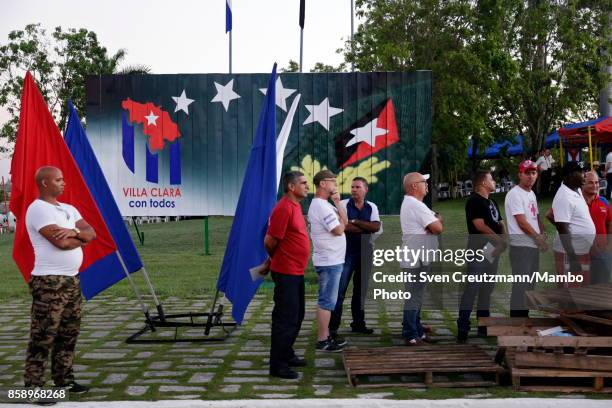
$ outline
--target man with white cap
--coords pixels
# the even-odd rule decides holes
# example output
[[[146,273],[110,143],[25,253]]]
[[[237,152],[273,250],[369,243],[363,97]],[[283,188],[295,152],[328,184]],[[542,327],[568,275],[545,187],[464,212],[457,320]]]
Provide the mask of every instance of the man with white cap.
[[[437,236],[443,232],[443,218],[430,209],[422,202],[428,191],[427,179],[431,176],[415,172],[405,174],[403,181],[403,186],[405,194],[400,212],[400,220],[402,231],[402,237],[403,246],[409,250],[438,249],[438,241]],[[404,303],[403,328],[402,334],[405,340],[405,344],[409,346],[416,346],[432,341],[425,333],[425,329],[420,320],[420,314],[425,284],[417,279],[417,282],[406,284],[406,289],[412,296]],[[420,259],[404,260],[400,264],[404,271],[417,276],[422,272],[430,273],[431,269],[431,264],[425,256]]]

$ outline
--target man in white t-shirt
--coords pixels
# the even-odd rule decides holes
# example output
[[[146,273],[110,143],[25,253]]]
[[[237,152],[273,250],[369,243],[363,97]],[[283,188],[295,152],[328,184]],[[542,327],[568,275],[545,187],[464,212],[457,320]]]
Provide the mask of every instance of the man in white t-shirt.
[[[427,181],[430,175],[413,172],[404,176],[403,185],[405,194],[400,211],[400,222],[402,230],[402,244],[409,252],[426,250],[438,248],[438,237],[443,231],[443,218],[430,209],[422,202],[428,192]],[[425,332],[425,328],[421,323],[420,315],[423,298],[423,292],[426,284],[418,279],[416,283],[406,283],[406,291],[412,295],[404,304],[402,335],[405,340],[405,344],[409,346],[418,346],[432,341]],[[404,259],[400,264],[404,271],[419,277],[422,272],[431,273],[431,264],[425,255],[415,259]]]
[[[607,183],[606,198],[611,199],[612,199],[612,149],[611,149],[606,156],[605,169]]]
[[[313,249],[313,264],[318,277],[319,286],[317,315],[317,339],[316,350],[328,352],[341,352],[347,341],[338,337],[334,338],[330,336],[329,325],[332,311],[334,311],[338,297],[339,285],[345,259],[346,243],[344,231],[348,221],[346,211],[340,204],[340,196],[336,186],[336,177],[330,170],[322,170],[314,176],[315,195],[308,210],[308,220],[310,224]],[[331,197],[333,206],[329,201]]]
[[[552,175],[552,168],[555,161],[551,154],[550,149],[545,149],[542,156],[537,159],[536,164],[538,168],[540,181],[540,192],[545,195],[549,194]]]
[[[50,352],[52,361],[52,376],[55,386],[67,388],[70,393],[77,394],[87,392],[88,388],[74,381],[73,362],[76,343],[80,328],[82,298],[78,272],[83,260],[82,247],[95,238],[95,231],[81,216],[75,207],[60,202],[56,199],[63,193],[65,184],[62,172],[54,167],[46,166],[38,169],[35,176],[40,196],[28,206],[25,218],[26,228],[34,250],[35,260],[29,283],[33,300],[31,315],[31,330],[26,356],[24,382],[26,387],[43,387],[45,366]]]
[[[538,177],[537,166],[533,161],[527,160],[520,163],[518,174],[519,184],[513,187],[505,197],[505,210],[510,246],[509,253],[513,275],[532,275],[539,270],[539,252],[547,250],[546,237],[544,233],[544,227],[540,218],[537,200],[533,188]],[[534,288],[535,284],[521,281],[513,283],[510,305],[510,317],[528,317],[529,310],[525,306],[525,292]]]
[[[555,225],[557,232],[553,246],[555,254],[555,266],[557,274],[564,274],[569,272],[575,275],[582,275],[584,280],[577,286],[590,284],[590,258],[589,254],[596,235],[596,230],[587,204],[582,194],[581,188],[584,183],[584,171],[577,162],[567,162],[563,169],[564,179],[553,200],[552,209],[548,215],[549,220]],[[569,270],[565,267],[569,264]]]

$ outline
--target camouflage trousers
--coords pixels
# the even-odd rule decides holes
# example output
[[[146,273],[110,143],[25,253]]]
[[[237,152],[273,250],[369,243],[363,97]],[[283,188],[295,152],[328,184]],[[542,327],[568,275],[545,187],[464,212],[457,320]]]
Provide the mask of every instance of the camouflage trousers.
[[[56,386],[62,386],[74,380],[73,371],[73,362],[76,344],[80,329],[82,299],[79,275],[73,277],[48,275],[46,276],[32,276],[30,283],[30,289],[33,299],[31,310],[31,320],[30,339],[27,348],[24,381],[25,386],[43,386],[45,369],[50,352],[52,361],[51,370],[53,380]]]

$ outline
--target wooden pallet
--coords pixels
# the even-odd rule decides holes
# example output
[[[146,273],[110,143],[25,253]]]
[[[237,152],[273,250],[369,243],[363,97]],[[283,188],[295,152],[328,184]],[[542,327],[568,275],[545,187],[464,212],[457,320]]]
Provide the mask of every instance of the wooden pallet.
[[[406,387],[411,388],[434,387],[474,387],[493,386],[499,384],[499,374],[502,368],[481,349],[473,345],[453,345],[441,345],[410,347],[388,347],[357,349],[350,348],[344,351],[343,360],[349,383],[357,387]],[[409,375],[416,374],[422,375],[422,381],[416,382],[376,383],[365,383],[359,379],[363,376],[400,375]],[[458,381],[451,381],[447,379],[438,379],[437,376],[443,374],[468,374],[466,373],[480,374],[493,378],[490,380]]]
[[[516,390],[527,391],[564,392],[570,393],[577,392],[612,393],[612,372],[598,371],[589,371],[569,370],[542,368],[527,368],[511,367],[511,373],[513,386]]]

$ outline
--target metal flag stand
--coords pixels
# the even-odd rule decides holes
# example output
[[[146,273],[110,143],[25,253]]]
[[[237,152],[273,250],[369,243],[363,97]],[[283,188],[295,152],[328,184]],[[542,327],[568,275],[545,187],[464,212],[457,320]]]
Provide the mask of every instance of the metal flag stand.
[[[186,313],[166,315],[164,311],[161,303],[156,295],[155,291],[145,267],[142,267],[143,276],[155,303],[158,314],[155,316],[151,316],[137,288],[133,282],[125,264],[118,250],[117,254],[130,284],[142,308],[145,315],[145,326],[140,330],[127,338],[125,343],[134,344],[188,342],[200,343],[203,342],[216,342],[225,340],[237,325],[237,322],[223,322],[223,305],[218,303],[220,291],[217,289],[209,312],[199,313],[190,312]],[[156,332],[158,328],[174,328],[174,338],[162,338],[144,339],[140,337],[149,332]],[[179,338],[178,333],[178,328],[204,328],[204,337],[199,337]],[[224,333],[220,336],[214,337],[210,336],[211,330],[215,327],[220,327]],[[205,227],[205,251],[208,256],[208,221],[206,218]]]
[[[215,295],[210,311],[203,313],[184,313],[180,314],[164,315],[163,312],[145,321],[145,327],[132,335],[126,341],[126,343],[135,344],[158,343],[190,342],[199,343],[224,341],[238,324],[235,322],[223,322],[223,304],[217,305],[220,291],[217,289]],[[141,339],[140,337],[148,332],[155,332],[157,328],[175,328],[174,338],[165,339]],[[204,328],[204,337],[178,338],[178,328],[195,327]],[[223,331],[223,335],[219,337],[209,337],[212,327],[221,327]],[[202,318],[206,318],[204,323],[197,321]],[[178,319],[189,319],[181,321]]]

